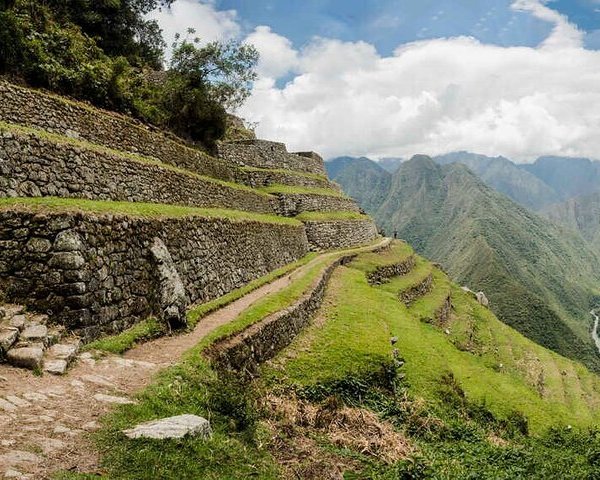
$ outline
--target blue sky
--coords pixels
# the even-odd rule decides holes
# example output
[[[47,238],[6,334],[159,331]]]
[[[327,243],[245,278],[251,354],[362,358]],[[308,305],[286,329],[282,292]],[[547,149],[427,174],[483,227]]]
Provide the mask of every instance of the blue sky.
[[[259,50],[258,78],[246,103],[237,113],[256,126],[257,136],[287,143],[291,150],[315,150],[327,158],[342,155],[381,157],[409,157],[416,153],[435,154],[466,150],[493,156],[502,155],[518,162],[530,162],[543,155],[582,156],[600,160],[600,0],[175,0],[171,9],[153,13],[168,38],[192,25],[204,41],[234,39],[252,44]]]
[[[237,11],[244,27],[249,30],[259,25],[269,25],[273,31],[290,39],[296,48],[300,48],[316,36],[352,41],[362,40],[374,45],[380,54],[388,55],[400,44],[417,40],[464,35],[472,36],[483,42],[506,46],[535,46],[548,36],[553,26],[527,12],[519,12],[510,8],[512,0],[279,0],[216,0],[218,9],[232,9]],[[556,0],[546,3],[549,7],[561,13],[587,33],[585,43],[588,48],[600,48],[600,0]]]

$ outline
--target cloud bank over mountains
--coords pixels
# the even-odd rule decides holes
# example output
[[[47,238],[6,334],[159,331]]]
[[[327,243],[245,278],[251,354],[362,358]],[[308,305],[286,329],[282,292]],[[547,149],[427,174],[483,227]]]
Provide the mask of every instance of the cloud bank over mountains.
[[[296,150],[315,149],[327,157],[346,155],[381,157],[391,156],[408,157],[416,153],[437,154],[460,150],[474,151],[488,155],[502,155],[523,163],[545,154],[600,158],[600,51],[584,49],[582,31],[542,0],[515,0],[510,7],[516,11],[525,11],[554,25],[548,37],[536,47],[505,47],[482,43],[470,36],[424,40],[399,45],[391,56],[381,56],[373,46],[365,42],[345,42],[330,38],[316,38],[299,48],[267,26],[259,26],[243,37],[243,24],[234,11],[219,12],[213,3],[201,3],[191,0],[178,0],[171,11],[163,11],[158,18],[166,32],[183,31],[191,25],[208,38],[242,38],[255,45],[262,55],[258,69],[260,75],[251,97],[239,113],[251,122],[258,122],[257,134],[261,137],[283,141]]]

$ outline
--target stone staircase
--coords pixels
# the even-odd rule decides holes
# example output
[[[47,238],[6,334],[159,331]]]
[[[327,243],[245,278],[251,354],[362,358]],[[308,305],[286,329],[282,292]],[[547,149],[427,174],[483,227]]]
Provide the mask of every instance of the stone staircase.
[[[39,372],[43,371],[58,375],[64,374],[80,349],[80,340],[73,336],[67,336],[65,328],[60,325],[48,325],[48,315],[40,314],[34,314],[27,312],[23,306],[15,305],[0,306],[0,361],[4,360],[15,367],[25,368]]]

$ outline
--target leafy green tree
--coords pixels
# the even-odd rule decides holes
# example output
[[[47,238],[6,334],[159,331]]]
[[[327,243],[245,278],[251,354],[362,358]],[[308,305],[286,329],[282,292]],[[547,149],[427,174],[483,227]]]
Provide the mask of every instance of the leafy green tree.
[[[213,42],[201,47],[197,38],[192,41],[182,40],[177,36],[174,44],[172,57],[163,96],[164,108],[169,114],[165,122],[170,128],[180,134],[209,145],[224,134],[226,129],[226,108],[235,108],[241,105],[250,93],[251,82],[256,78],[254,67],[258,59],[258,53],[253,46],[232,42],[225,43]],[[187,34],[194,34],[194,30],[190,29]]]
[[[0,74],[11,76],[34,86],[38,86],[88,101],[98,106],[124,112],[156,125],[172,129],[175,133],[210,146],[225,133],[226,125],[226,109],[238,107],[249,95],[251,84],[256,75],[254,69],[259,55],[253,47],[235,42],[221,43],[216,41],[200,47],[199,39],[175,41],[169,70],[162,71],[165,46],[158,23],[147,19],[146,14],[157,8],[168,8],[174,0],[0,0]],[[188,37],[196,32],[188,29]]]

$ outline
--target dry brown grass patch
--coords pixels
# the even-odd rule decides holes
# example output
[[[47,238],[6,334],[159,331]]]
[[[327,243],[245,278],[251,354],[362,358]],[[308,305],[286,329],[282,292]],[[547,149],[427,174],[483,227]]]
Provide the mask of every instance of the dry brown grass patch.
[[[265,400],[267,407],[272,415],[271,423],[275,429],[283,429],[287,432],[293,432],[297,436],[309,438],[320,436],[336,447],[351,450],[374,458],[386,464],[392,464],[411,455],[415,451],[405,436],[395,430],[392,425],[379,419],[373,412],[364,409],[347,407],[332,398],[320,405],[299,400],[295,397],[285,398],[272,395],[268,395]]]

